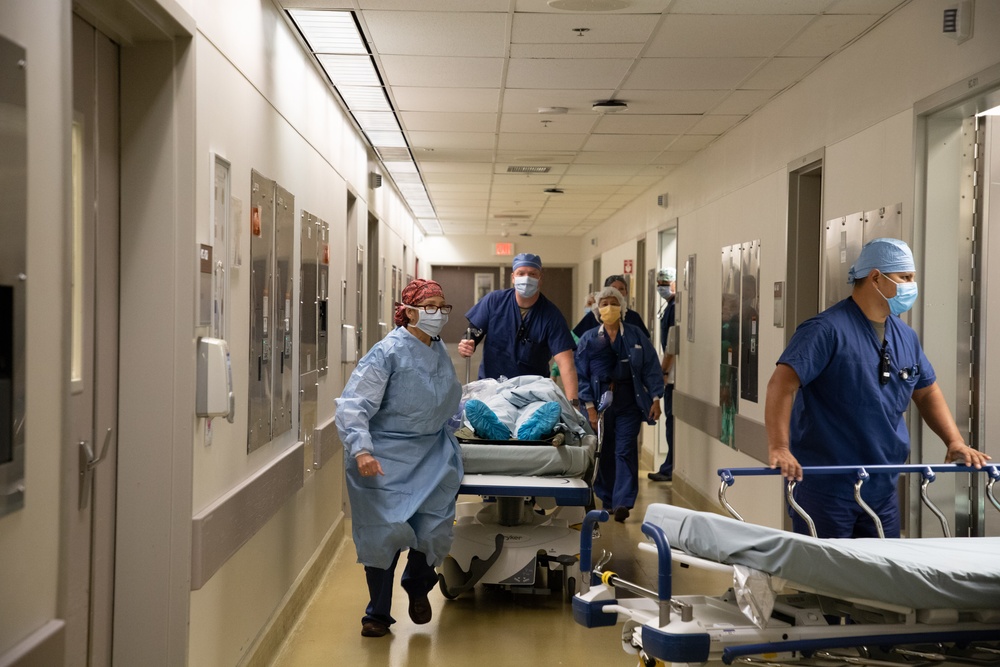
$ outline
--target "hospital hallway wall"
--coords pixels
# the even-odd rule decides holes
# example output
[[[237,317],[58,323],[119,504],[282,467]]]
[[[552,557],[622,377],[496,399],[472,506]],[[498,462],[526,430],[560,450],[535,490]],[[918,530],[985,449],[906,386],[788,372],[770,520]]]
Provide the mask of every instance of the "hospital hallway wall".
[[[914,248],[922,297],[909,318],[933,360],[944,395],[966,436],[997,458],[995,318],[1000,311],[997,122],[975,114],[1000,103],[1000,1],[975,1],[975,33],[963,44],[939,33],[944,0],[871,0],[887,18],[820,64],[782,58],[781,67],[817,66],[800,82],[775,96],[580,236],[426,233],[391,179],[374,188],[371,175],[384,165],[290,25],[284,7],[309,5],[303,0],[4,0],[0,6],[0,233],[0,477],[0,666],[261,667],[316,642],[318,664],[385,664],[380,659],[440,659],[439,648],[470,659],[504,645],[477,619],[478,649],[437,633],[481,613],[510,629],[513,642],[532,617],[556,622],[550,664],[564,648],[576,663],[607,649],[607,664],[622,664],[616,642],[581,642],[564,606],[551,600],[513,600],[487,590],[449,604],[436,597],[431,634],[400,627],[378,657],[339,660],[339,646],[368,651],[357,632],[361,582],[353,559],[342,445],[333,422],[336,400],[362,355],[391,327],[394,296],[409,277],[431,278],[434,267],[490,267],[500,278],[511,260],[495,247],[506,241],[570,276],[559,291],[572,324],[581,317],[588,287],[628,267],[661,268],[661,238],[669,235],[680,300],[673,487],[642,483],[643,500],[672,499],[699,510],[718,511],[719,467],[760,467],[766,458],[762,398],[789,328],[778,289],[790,281],[789,176],[815,160],[823,164],[818,225],[899,206],[900,233]],[[732,446],[720,440],[721,251],[754,242],[760,248],[757,400],[737,401]],[[786,521],[778,480],[742,480],[728,495],[748,521],[779,528]],[[982,502],[982,487],[966,481],[931,488],[952,519],[997,535],[1000,522]],[[908,536],[935,535],[935,519],[917,504],[918,490],[903,489]],[[638,574],[653,568],[631,548],[639,517],[605,531]],[[913,462],[941,462],[944,448],[912,413]],[[654,470],[666,451],[661,425],[642,429],[641,470]],[[408,5],[406,0],[353,0],[345,5]],[[465,379],[465,362],[452,353],[458,376]],[[650,325],[650,301],[635,304]]]

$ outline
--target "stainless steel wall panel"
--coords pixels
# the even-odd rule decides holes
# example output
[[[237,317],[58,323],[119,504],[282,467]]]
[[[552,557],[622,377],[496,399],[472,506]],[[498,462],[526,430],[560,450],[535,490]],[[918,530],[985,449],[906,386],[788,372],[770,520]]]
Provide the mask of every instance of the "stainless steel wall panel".
[[[865,212],[863,216],[863,244],[876,238],[892,238],[903,239],[902,232],[902,202],[895,205]]]
[[[330,291],[329,278],[330,248],[330,231],[329,224],[322,220],[316,219],[319,235],[319,262],[317,268],[318,279],[317,288],[317,367],[320,374],[325,374],[329,367],[328,351],[329,347],[330,313],[330,304],[329,295]]]
[[[26,52],[19,45],[0,37],[0,150],[0,239],[0,372],[0,517],[24,506],[25,424],[25,337],[27,284],[26,265],[27,217],[27,109],[25,64]]]
[[[824,243],[824,301],[822,308],[826,308],[849,296],[853,286],[847,282],[849,270],[860,254],[864,234],[863,213],[856,213],[847,216],[827,221]]]
[[[292,414],[293,410],[292,393],[295,371],[293,367],[293,281],[296,274],[294,267],[294,243],[295,215],[294,196],[280,185],[276,185],[275,213],[274,274],[274,333],[272,337],[273,353],[273,382],[271,424],[271,438],[274,439],[292,429]]]
[[[251,179],[250,226],[250,342],[248,400],[248,451],[253,451],[271,440],[272,345],[273,327],[272,318],[273,306],[272,279],[273,267],[274,201],[275,183],[253,170]]]

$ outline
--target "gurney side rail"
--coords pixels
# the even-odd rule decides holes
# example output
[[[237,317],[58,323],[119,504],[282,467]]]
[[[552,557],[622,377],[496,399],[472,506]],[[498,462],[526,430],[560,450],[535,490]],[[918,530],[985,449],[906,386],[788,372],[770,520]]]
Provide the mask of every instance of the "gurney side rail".
[[[951,532],[946,517],[930,499],[927,490],[928,484],[935,481],[937,472],[977,474],[984,473],[989,476],[985,495],[999,512],[1000,503],[995,496],[993,488],[996,481],[1000,479],[1000,468],[996,465],[986,465],[981,468],[952,464],[907,464],[903,465],[836,466],[818,466],[804,467],[802,472],[812,475],[840,475],[853,473],[856,477],[854,488],[854,499],[872,519],[880,537],[884,537],[880,519],[861,498],[861,486],[869,479],[871,473],[891,474],[902,473],[919,473],[923,477],[920,492],[922,502],[939,519],[944,537],[951,537]],[[718,496],[720,502],[730,515],[740,521],[746,521],[726,499],[727,488],[735,483],[735,476],[757,476],[780,475],[781,471],[776,468],[763,467],[759,468],[722,468],[717,471],[721,479]],[[797,483],[790,481],[786,486],[786,496],[789,504],[807,524],[812,535],[817,536],[812,518],[796,503],[793,492]]]

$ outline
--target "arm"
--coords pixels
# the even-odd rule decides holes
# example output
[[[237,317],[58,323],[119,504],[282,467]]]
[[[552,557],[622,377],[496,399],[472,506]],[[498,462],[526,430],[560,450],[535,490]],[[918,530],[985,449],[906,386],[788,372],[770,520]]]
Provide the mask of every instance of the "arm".
[[[570,400],[579,398],[579,387],[577,371],[574,361],[574,354],[573,350],[567,350],[555,355],[554,359],[558,367],[566,396]]]
[[[363,476],[380,475],[384,473],[380,464],[374,457],[372,453],[374,449],[369,427],[371,418],[376,414],[381,404],[390,376],[388,362],[380,350],[374,350],[366,356],[352,374],[341,396],[336,401],[337,406],[335,420],[342,442],[355,459],[359,473]]]
[[[765,425],[768,441],[768,463],[771,468],[781,468],[782,476],[789,480],[802,481],[802,467],[790,451],[789,440],[791,412],[795,393],[800,385],[798,374],[789,366],[779,362],[767,385],[765,404]]]
[[[665,379],[662,369],[662,364],[649,337],[644,334],[637,337],[642,348],[644,384],[652,400],[650,410],[647,416],[647,423],[655,423],[662,414],[660,399],[665,391]]]
[[[945,444],[947,448],[945,459],[946,463],[952,462],[980,468],[991,458],[984,453],[968,447],[964,441],[953,418],[939,385],[935,382],[930,385],[914,391],[912,398],[918,409],[922,418],[934,433],[938,435]]]

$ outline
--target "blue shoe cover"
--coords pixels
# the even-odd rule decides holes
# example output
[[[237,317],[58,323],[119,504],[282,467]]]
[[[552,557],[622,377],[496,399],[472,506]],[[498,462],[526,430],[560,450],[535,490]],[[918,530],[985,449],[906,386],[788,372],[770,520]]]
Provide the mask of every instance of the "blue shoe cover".
[[[486,404],[481,401],[473,399],[468,401],[465,406],[465,413],[468,420],[479,437],[490,440],[506,440],[510,438],[510,430],[499,421],[495,414]]]
[[[519,440],[540,440],[551,434],[561,415],[561,408],[559,403],[554,401],[546,403],[539,408],[519,427],[517,435]]]

